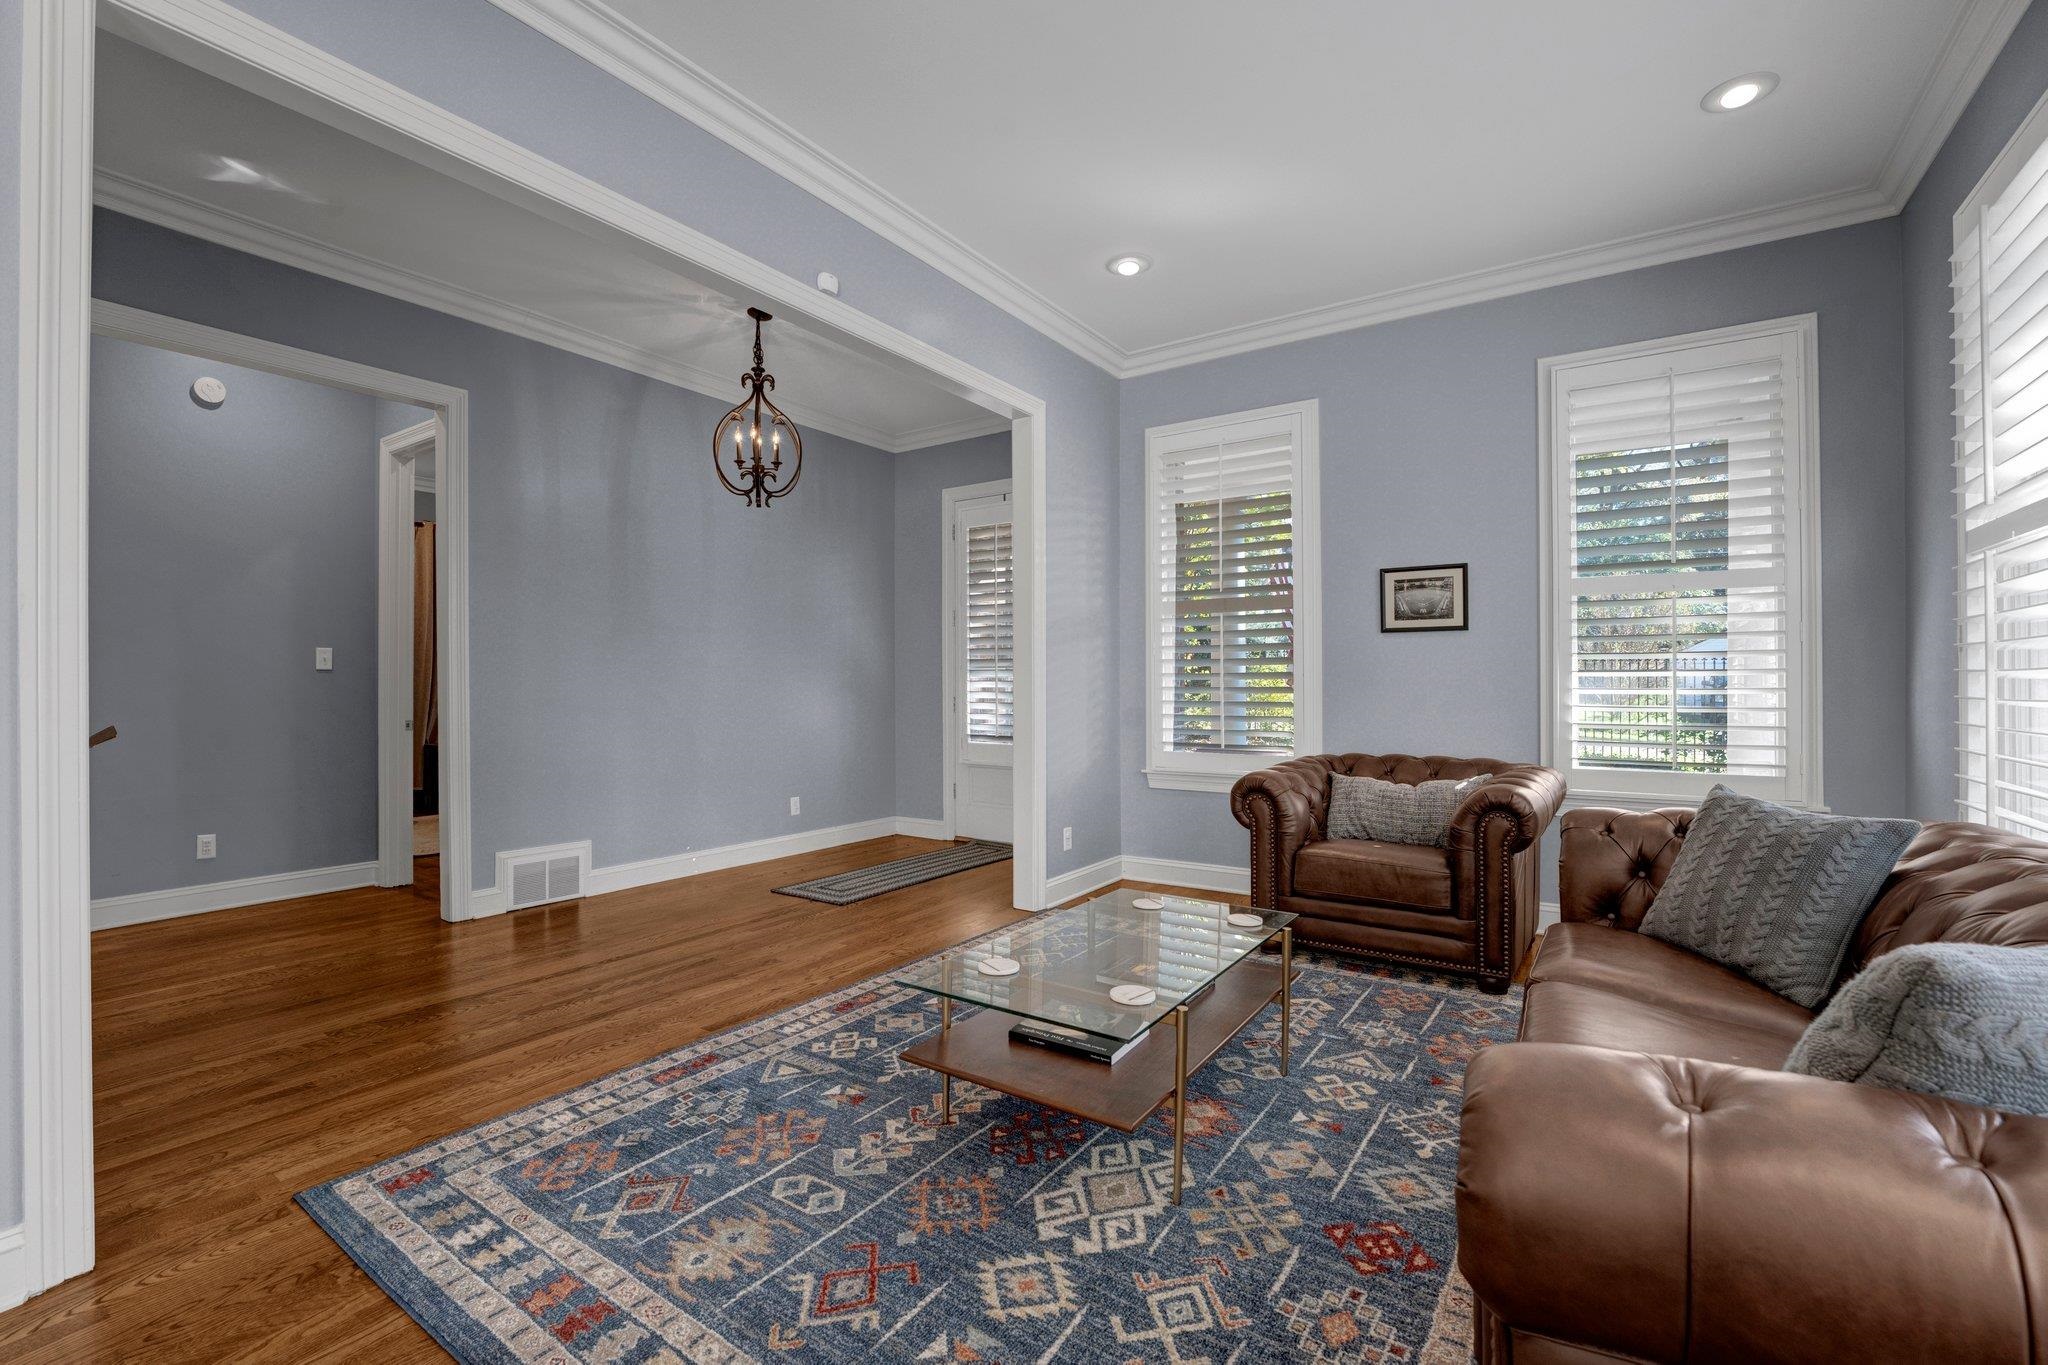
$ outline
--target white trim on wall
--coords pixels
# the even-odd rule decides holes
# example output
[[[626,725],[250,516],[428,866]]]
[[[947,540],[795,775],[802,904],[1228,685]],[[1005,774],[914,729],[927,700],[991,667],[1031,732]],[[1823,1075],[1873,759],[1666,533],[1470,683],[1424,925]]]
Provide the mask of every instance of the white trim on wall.
[[[1901,211],[2027,7],[2028,0],[1966,0],[1878,176],[1870,185],[1749,212],[1734,214],[1365,296],[1131,351],[1116,344],[639,26],[597,0],[492,0],[499,8],[772,170],[1119,379],[1530,291],[1891,216]]]
[[[96,899],[91,904],[91,928],[96,931],[377,885],[379,864],[372,861]]]
[[[90,334],[90,245],[94,7],[71,0],[26,0],[21,7],[23,54],[21,125],[17,489],[18,812],[22,1087],[22,1292],[30,1295],[91,1268],[94,1261],[89,938],[88,629],[86,591],[86,451]]]
[[[415,495],[419,491],[418,462],[421,453],[431,453],[438,472],[442,426],[437,416],[382,437],[377,442],[378,527],[377,592],[377,885],[392,887],[413,884],[413,708],[415,660]]]
[[[241,252],[398,299],[726,401],[731,398],[731,378],[449,282],[393,266],[130,177],[99,170],[95,178],[94,202],[111,210]],[[1008,420],[992,414],[893,434],[802,402],[782,404],[793,421],[894,454],[1005,430]]]
[[[1184,860],[1149,858],[1125,856],[1122,860],[1122,880],[1147,882],[1221,894],[1250,895],[1250,874],[1248,869],[1225,864],[1213,864]]]
[[[0,1231],[0,1312],[21,1304],[29,1296],[26,1237],[24,1226],[18,1224]]]

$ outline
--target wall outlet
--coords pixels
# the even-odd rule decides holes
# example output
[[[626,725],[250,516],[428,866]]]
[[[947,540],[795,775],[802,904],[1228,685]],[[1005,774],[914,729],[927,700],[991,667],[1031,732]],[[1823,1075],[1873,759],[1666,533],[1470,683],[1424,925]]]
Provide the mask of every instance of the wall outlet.
[[[801,805],[800,798],[792,795],[789,799],[789,814],[793,816],[801,814]]]
[[[316,647],[315,656],[315,665],[316,671],[333,671],[333,649],[329,647]]]
[[[209,860],[216,858],[217,848],[217,838],[216,834],[198,834],[196,842],[196,858],[200,860]]]
[[[1063,827],[1062,832],[1062,851],[1071,851],[1073,844],[1073,831],[1072,827]]]

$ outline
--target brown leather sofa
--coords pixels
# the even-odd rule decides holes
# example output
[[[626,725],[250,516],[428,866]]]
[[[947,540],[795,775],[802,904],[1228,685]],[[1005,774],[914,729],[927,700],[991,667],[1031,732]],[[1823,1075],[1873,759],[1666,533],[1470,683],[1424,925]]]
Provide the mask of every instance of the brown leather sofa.
[[[1231,792],[1232,814],[1250,832],[1252,905],[1302,915],[1294,927],[1296,942],[1472,975],[1484,991],[1503,993],[1534,936],[1538,905],[1538,843],[1566,794],[1563,777],[1553,769],[1490,759],[1347,754],[1294,759],[1240,778]],[[1333,772],[1407,783],[1492,773],[1494,778],[1466,799],[1453,820],[1448,848],[1328,838],[1327,817]]]
[[[1787,1074],[1779,1069],[1812,1014],[1733,971],[1635,932],[1683,843],[1691,812],[1578,810],[1562,822],[1561,924],[1547,934],[1529,976],[1519,1042],[1482,1053],[1467,1070],[1458,1193],[1459,1265],[1474,1289],[1478,1360],[1536,1365],[1601,1361],[2037,1361],[2048,1358],[2048,1121],[1888,1089]],[[1894,947],[1940,940],[2025,947],[2048,944],[2048,845],[1969,823],[1930,824],[1908,849],[1853,941],[1845,975]]]

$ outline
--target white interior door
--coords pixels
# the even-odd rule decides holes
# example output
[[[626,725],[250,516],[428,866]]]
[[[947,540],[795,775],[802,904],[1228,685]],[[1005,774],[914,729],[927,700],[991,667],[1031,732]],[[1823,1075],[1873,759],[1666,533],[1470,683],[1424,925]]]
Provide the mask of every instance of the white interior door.
[[[1006,842],[1013,841],[1014,623],[1013,508],[1006,490],[954,502],[948,543],[949,603],[948,631],[950,797],[955,835]]]

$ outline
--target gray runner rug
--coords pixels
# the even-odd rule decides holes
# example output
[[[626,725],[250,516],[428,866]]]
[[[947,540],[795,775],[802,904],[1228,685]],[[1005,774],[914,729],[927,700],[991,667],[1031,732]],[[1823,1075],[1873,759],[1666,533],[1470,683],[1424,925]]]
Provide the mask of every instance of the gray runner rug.
[[[1012,858],[1011,844],[977,840],[864,868],[773,889],[775,893],[841,906],[963,871]]]

